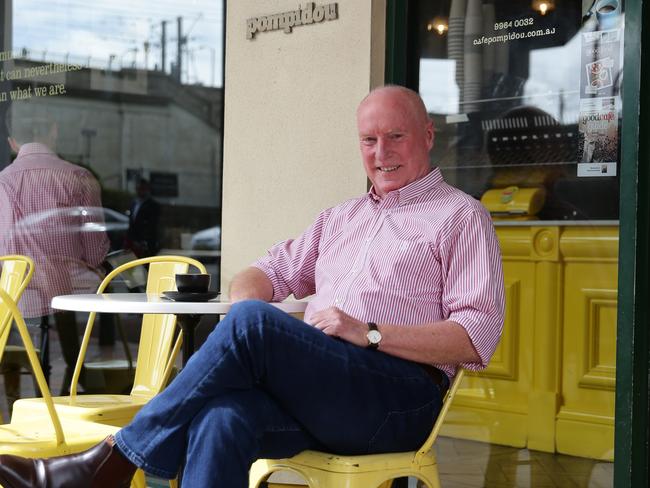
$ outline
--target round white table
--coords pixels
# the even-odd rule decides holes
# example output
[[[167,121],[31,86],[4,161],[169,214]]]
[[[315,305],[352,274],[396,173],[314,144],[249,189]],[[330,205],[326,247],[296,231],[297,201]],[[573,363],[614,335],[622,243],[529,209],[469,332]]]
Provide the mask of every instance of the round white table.
[[[137,293],[106,293],[102,294],[77,294],[56,296],[52,300],[52,309],[82,312],[115,313],[159,314],[172,314],[176,315],[183,331],[184,340],[183,345],[183,363],[184,365],[194,351],[194,331],[202,315],[211,314],[226,314],[232,305],[231,301],[221,300],[221,295],[212,300],[203,302],[171,301],[157,294]],[[308,301],[294,301],[272,302],[272,305],[288,313],[299,313],[304,312]]]

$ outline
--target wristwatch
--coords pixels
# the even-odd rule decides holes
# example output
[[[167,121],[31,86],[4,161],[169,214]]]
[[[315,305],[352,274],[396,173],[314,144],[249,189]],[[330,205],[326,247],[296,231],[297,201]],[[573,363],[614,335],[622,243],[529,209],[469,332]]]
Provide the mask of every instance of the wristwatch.
[[[377,349],[379,346],[382,339],[382,335],[378,329],[377,323],[369,322],[367,323],[369,330],[366,335],[368,342],[367,349]]]

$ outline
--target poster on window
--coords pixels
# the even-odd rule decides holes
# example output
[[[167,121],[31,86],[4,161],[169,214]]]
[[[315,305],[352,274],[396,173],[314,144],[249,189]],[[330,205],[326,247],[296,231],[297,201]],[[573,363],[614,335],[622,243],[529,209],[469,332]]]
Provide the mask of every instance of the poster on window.
[[[580,157],[578,161],[578,176],[586,177],[601,176],[615,176],[618,151],[618,115],[619,109],[616,97],[581,99],[581,110],[579,122],[579,149]]]

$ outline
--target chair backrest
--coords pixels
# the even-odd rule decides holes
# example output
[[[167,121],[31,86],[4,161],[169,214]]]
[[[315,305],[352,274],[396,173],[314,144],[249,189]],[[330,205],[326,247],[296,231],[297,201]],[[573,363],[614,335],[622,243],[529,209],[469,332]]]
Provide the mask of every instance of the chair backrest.
[[[0,257],[0,264],[2,268],[0,275],[0,289],[6,292],[8,296],[17,303],[32,277],[34,272],[34,265],[32,260],[28,257],[20,255],[6,255]],[[4,351],[4,347],[9,335],[12,314],[7,306],[0,312],[0,327],[3,331],[0,335],[0,351]],[[10,327],[2,327],[8,323]]]
[[[445,418],[459,387],[464,375],[464,369],[458,368],[452,383],[445,396],[442,406],[431,433],[425,442],[417,452],[414,458],[414,463],[418,464],[422,459],[431,449],[440,431]]]
[[[169,362],[176,356],[172,352],[172,343],[176,333],[176,316],[167,314],[144,314],[143,318],[138,351],[134,383],[131,394],[151,397],[158,393],[163,387],[169,372]],[[155,256],[135,260],[118,266],[106,276],[98,288],[97,293],[103,293],[112,280],[123,272],[137,266],[149,264],[146,293],[160,294],[164,291],[175,290],[175,274],[186,273],[190,265],[202,273],[207,273],[205,266],[197,260],[182,256]],[[76,395],[77,386],[91,334],[95,316],[94,312],[89,315],[70,389],[70,396]]]
[[[60,420],[56,412],[50,391],[46,382],[41,366],[26,325],[16,303],[9,294],[0,288],[0,315],[8,314],[9,318],[5,323],[0,323],[0,337],[11,327],[12,319],[17,327],[25,348],[32,370],[40,391],[45,402],[55,433],[57,446],[65,443],[65,439]],[[2,344],[0,351],[0,358],[4,350],[5,344]]]

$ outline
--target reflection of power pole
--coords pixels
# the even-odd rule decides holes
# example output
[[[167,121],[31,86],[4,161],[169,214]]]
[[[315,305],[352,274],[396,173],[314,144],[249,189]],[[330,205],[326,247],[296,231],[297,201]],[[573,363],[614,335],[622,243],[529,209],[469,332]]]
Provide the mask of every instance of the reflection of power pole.
[[[147,40],[144,43],[144,62],[145,70],[148,71],[149,55],[150,48],[150,44]]]
[[[163,20],[161,24],[161,71],[164,73],[166,69],[166,27],[167,21]]]
[[[182,74],[182,53],[183,45],[185,41],[182,34],[182,17],[178,16],[177,19],[177,49],[176,72],[176,78],[178,83],[181,84]]]

